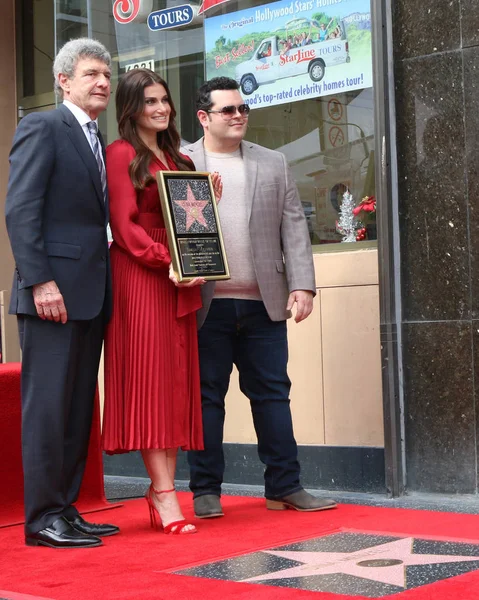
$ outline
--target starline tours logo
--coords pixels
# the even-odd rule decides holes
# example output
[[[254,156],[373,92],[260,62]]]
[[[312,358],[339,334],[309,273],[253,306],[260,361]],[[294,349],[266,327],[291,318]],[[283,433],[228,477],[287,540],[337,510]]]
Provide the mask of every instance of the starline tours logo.
[[[113,14],[115,19],[118,23],[125,24],[140,21],[146,21],[149,15],[152,11],[153,0],[115,0],[113,7]],[[202,14],[215,6],[228,2],[230,0],[204,0],[201,4],[198,10],[198,15]]]
[[[315,50],[301,50],[301,49],[291,55],[281,55],[279,62],[280,66],[291,62],[298,63],[308,61],[315,58],[316,54]]]

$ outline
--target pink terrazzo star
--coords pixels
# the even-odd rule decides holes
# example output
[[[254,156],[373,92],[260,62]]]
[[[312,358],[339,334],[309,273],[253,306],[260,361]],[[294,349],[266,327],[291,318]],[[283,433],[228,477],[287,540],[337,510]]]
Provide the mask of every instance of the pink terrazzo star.
[[[187,199],[182,201],[173,200],[175,203],[186,212],[186,230],[188,231],[195,221],[207,228],[207,223],[202,212],[208,203],[207,201],[197,201],[189,184],[187,186]]]
[[[414,538],[406,538],[397,541],[391,542],[349,553],[339,552],[275,551],[262,551],[265,553],[303,563],[302,565],[242,580],[244,582],[253,582],[319,575],[336,574],[345,574],[396,586],[406,588],[406,566],[479,561],[479,547],[477,557],[465,556],[423,554],[414,554],[412,550]]]

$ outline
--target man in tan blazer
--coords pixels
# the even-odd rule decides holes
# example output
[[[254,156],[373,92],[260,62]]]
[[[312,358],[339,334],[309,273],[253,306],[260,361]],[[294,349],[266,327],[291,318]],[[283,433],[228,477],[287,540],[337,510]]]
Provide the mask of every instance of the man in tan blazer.
[[[265,494],[267,508],[280,510],[291,508],[302,511],[315,511],[336,507],[335,501],[313,497],[300,486],[300,472],[289,404],[290,381],[287,374],[288,347],[286,322],[295,306],[295,322],[301,322],[312,312],[315,283],[311,249],[306,222],[299,196],[284,155],[243,140],[247,130],[249,107],[244,103],[235,80],[219,76],[207,82],[199,89],[197,99],[198,118],[204,130],[204,138],[184,149],[199,171],[220,172],[223,184],[223,193],[219,208],[220,217],[231,277],[229,281],[209,282],[203,286],[203,308],[198,314],[200,361],[205,451],[189,451],[190,487],[194,495],[195,515],[201,518],[223,516],[220,499],[224,469],[223,438],[225,399],[233,364],[238,367],[241,391],[249,398],[257,437],[259,458],[265,465]]]

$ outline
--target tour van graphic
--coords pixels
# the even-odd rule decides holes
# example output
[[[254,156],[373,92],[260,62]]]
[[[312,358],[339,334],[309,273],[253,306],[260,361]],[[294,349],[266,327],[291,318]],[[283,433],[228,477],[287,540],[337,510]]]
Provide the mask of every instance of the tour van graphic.
[[[308,74],[312,81],[317,82],[321,81],[325,75],[326,69],[333,66],[350,62],[349,47],[345,24],[342,20],[338,21],[334,29],[327,34],[328,29],[313,20],[305,19],[293,19],[287,23],[278,34],[274,34],[262,40],[251,58],[238,64],[235,71],[235,77],[244,95],[251,95],[261,85],[270,83],[285,78]]]

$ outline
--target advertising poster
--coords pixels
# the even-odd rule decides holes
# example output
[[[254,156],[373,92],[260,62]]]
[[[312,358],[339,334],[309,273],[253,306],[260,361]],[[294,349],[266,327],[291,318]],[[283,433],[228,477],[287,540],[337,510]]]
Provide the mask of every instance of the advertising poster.
[[[205,19],[206,77],[228,76],[236,79],[240,85],[243,98],[253,109],[316,97],[331,95],[372,86],[372,60],[370,0],[283,0],[236,12]]]

